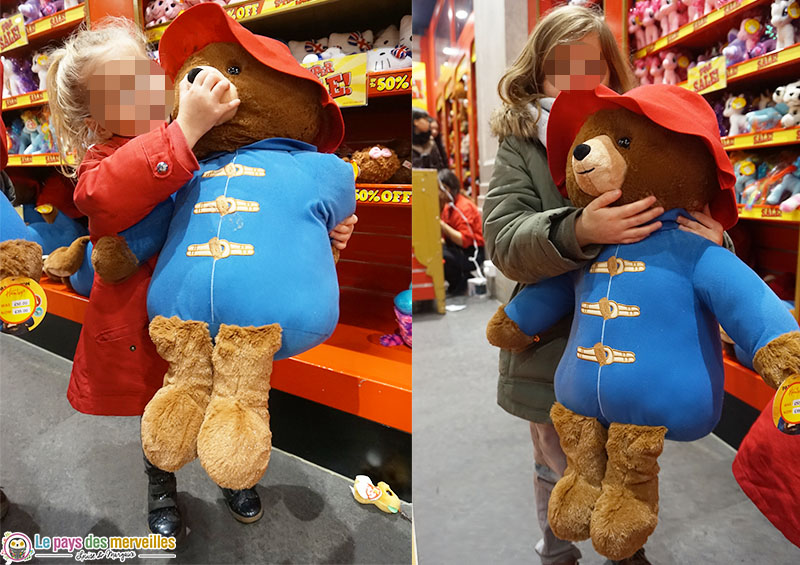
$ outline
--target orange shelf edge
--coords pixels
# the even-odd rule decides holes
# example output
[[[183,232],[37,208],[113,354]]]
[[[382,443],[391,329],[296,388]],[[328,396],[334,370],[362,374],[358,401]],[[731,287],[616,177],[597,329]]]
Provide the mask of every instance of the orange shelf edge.
[[[736,361],[726,356],[724,358],[725,379],[724,386],[725,391],[751,406],[760,412],[766,405],[772,401],[775,391],[766,384],[759,375],[743,366]]]
[[[410,433],[411,429],[411,350],[405,346],[383,347],[378,342],[381,333],[375,330],[339,324],[331,338],[323,344],[300,355],[275,363],[271,383],[273,388]],[[85,319],[88,299],[43,276],[40,283],[47,295],[48,313],[80,323]]]

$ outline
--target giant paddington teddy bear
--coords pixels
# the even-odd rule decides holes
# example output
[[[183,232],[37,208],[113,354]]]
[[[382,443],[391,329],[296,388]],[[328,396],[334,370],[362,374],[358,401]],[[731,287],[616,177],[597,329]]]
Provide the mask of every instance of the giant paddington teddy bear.
[[[170,363],[163,385],[145,409],[142,421],[143,450],[151,463],[172,472],[197,457],[211,478],[220,486],[238,490],[254,486],[266,470],[271,450],[268,403],[272,362],[307,350],[328,339],[338,322],[338,282],[328,232],[355,211],[355,178],[353,166],[330,154],[343,140],[343,122],[340,110],[321,83],[295,61],[285,44],[252,33],[229,17],[219,5],[206,2],[183,13],[167,29],[160,43],[161,65],[175,83],[177,116],[182,83],[202,80],[202,70],[221,75],[231,83],[230,96],[242,100],[233,118],[211,129],[193,148],[201,167],[176,195],[174,215],[148,291],[150,334],[160,355]]]
[[[567,469],[550,497],[548,518],[556,537],[576,541],[590,538],[598,552],[614,560],[626,559],[642,546],[657,526],[659,457],[665,438],[688,442],[710,434],[720,418],[723,396],[723,361],[717,320],[753,360],[757,372],[775,389],[790,374],[800,372],[800,331],[786,308],[757,275],[729,251],[701,237],[678,229],[677,218],[709,205],[712,214],[727,230],[737,221],[733,168],[721,145],[714,112],[699,95],[676,86],[650,84],[620,95],[601,85],[595,91],[563,92],[553,105],[548,126],[548,160],[552,176],[576,206],[583,206],[607,190],[622,189],[619,206],[654,194],[665,210],[661,228],[639,243],[604,246],[597,258],[578,270],[526,287],[495,314],[486,331],[491,343],[510,350],[523,349],[564,316],[572,315],[571,333],[555,375],[556,399],[550,414],[567,458]]]

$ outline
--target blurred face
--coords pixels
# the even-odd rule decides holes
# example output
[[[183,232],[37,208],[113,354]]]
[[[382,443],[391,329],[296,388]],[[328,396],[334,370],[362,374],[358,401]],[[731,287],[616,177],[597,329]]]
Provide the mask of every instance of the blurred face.
[[[89,79],[89,103],[91,116],[97,123],[111,133],[127,137],[137,136],[154,130],[166,121],[172,109],[174,98],[173,84],[156,62],[140,55],[128,54],[100,64]]]
[[[597,34],[592,33],[577,42],[569,44],[556,46],[548,56],[545,62],[545,79],[543,90],[549,97],[556,97],[561,90],[591,90],[601,83],[608,86],[609,76],[609,70],[608,65],[603,56],[599,38]]]
[[[419,132],[426,132],[430,131],[431,127],[431,123],[428,119],[423,117],[417,119],[413,122],[416,130]]]
[[[438,122],[434,120],[430,124],[430,131],[432,136],[435,137],[439,134],[439,126]]]

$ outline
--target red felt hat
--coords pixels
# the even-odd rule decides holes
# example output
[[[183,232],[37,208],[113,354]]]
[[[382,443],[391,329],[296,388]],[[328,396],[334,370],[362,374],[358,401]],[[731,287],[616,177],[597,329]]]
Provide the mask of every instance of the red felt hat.
[[[657,124],[671,131],[700,137],[714,158],[721,191],[710,204],[711,215],[727,230],[739,220],[734,189],[735,177],[732,165],[722,145],[715,113],[702,96],[678,86],[661,84],[640,86],[621,95],[600,84],[594,91],[564,91],[556,98],[550,113],[547,130],[548,162],[551,174],[560,191],[566,195],[565,185],[567,161],[571,146],[580,129],[589,116],[603,109],[625,108],[640,115],[644,115]]]
[[[263,64],[277,71],[312,82],[319,87],[321,103],[327,118],[326,125],[315,140],[315,144],[321,152],[333,152],[341,143],[344,136],[344,124],[340,109],[320,82],[312,73],[298,64],[286,45],[277,40],[254,34],[232,19],[221,6],[215,3],[203,3],[192,7],[179,15],[164,33],[159,45],[160,62],[164,70],[173,80],[188,57],[212,43],[222,42],[237,43]]]

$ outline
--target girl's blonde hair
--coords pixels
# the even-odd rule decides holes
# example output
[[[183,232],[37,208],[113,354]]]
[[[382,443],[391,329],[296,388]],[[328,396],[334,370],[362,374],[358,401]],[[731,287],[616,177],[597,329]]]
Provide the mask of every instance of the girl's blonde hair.
[[[499,137],[510,135],[535,138],[537,133],[536,124],[541,113],[540,99],[546,97],[543,91],[545,76],[545,62],[557,46],[574,43],[593,33],[598,36],[602,53],[609,70],[609,87],[620,94],[633,88],[637,84],[631,67],[619,49],[612,32],[606,24],[601,11],[580,6],[566,5],[552,9],[536,25],[521,53],[501,79],[498,86],[498,92],[505,105],[495,112],[491,119],[492,132]],[[527,109],[531,104],[537,109],[535,117]]]
[[[63,46],[48,53],[50,61],[46,82],[51,116],[51,128],[63,162],[66,162],[68,153],[75,152],[74,165],[66,165],[62,172],[69,177],[75,177],[77,169],[90,145],[100,140],[85,122],[85,118],[90,118],[88,81],[98,66],[120,52],[137,52],[147,57],[147,38],[132,20],[120,17],[107,17],[98,26],[88,29],[83,25],[65,41]]]

